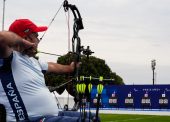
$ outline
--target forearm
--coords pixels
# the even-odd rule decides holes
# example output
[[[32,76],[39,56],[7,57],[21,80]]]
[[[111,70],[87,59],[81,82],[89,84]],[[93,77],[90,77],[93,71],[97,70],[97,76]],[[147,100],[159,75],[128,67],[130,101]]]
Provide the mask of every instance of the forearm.
[[[2,47],[2,45],[7,47],[15,50],[19,52],[23,53],[24,50],[31,48],[36,46],[36,44],[31,42],[28,41],[30,40],[26,40],[22,38],[16,34],[12,32],[6,31],[0,31],[0,50],[4,50],[1,48]],[[2,51],[4,52],[7,50]]]
[[[23,39],[14,33],[13,32],[5,31],[1,31],[0,34],[0,44],[3,44],[1,43],[5,44],[10,47],[16,47],[14,46],[18,45],[18,43],[22,43],[22,41]]]
[[[52,72],[58,74],[65,74],[70,73],[74,71],[74,67],[70,65],[63,65],[51,62],[49,62],[48,65],[48,72]]]
[[[19,37],[15,34],[11,32],[5,31],[0,31],[0,57],[3,58],[7,58],[11,53],[13,49],[12,47],[15,45],[16,45],[17,41],[21,41],[21,38]]]

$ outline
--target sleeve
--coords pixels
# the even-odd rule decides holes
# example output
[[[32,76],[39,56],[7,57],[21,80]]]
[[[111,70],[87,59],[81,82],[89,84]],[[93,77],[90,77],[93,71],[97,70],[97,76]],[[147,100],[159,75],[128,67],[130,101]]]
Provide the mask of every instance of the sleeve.
[[[39,63],[43,73],[45,73],[48,69],[48,63],[41,60],[38,60]]]

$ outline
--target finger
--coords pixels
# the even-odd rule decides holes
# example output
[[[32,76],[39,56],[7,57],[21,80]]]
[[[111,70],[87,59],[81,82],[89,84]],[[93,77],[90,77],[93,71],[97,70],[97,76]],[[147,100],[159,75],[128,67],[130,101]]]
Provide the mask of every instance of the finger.
[[[22,40],[24,45],[29,46],[33,46],[35,43],[30,42],[24,39]]]
[[[37,46],[36,45],[36,44],[28,41],[24,39],[22,40],[24,48],[27,49],[33,47]]]

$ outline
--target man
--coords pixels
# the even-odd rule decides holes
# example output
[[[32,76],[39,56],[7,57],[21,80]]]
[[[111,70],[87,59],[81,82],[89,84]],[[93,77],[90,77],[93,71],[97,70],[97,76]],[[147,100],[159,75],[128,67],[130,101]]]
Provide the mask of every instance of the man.
[[[40,40],[38,38],[38,32],[41,32],[47,30],[47,26],[37,26],[31,21],[27,19],[19,19],[14,21],[9,28],[9,31],[4,31],[0,32],[0,103],[4,105],[6,109],[7,113],[7,121],[13,121],[30,120],[30,118],[39,117],[48,115],[53,116],[58,116],[58,111],[56,101],[55,99],[49,91],[45,84],[43,72],[53,72],[58,74],[65,73],[69,73],[74,71],[74,62],[69,65],[63,65],[51,62],[46,63],[42,61],[36,60],[34,57],[37,52],[37,47]],[[77,121],[77,118],[72,117],[67,120],[72,121]],[[64,119],[61,116],[60,120]],[[44,117],[42,121],[44,121]]]

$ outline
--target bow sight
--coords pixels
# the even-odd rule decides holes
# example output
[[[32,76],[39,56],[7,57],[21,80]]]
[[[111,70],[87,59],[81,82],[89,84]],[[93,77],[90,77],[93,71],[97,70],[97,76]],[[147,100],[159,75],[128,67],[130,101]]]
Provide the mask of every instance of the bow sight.
[[[83,51],[83,54],[87,56],[88,59],[91,54],[92,56],[92,53],[95,53],[90,50],[90,46],[87,46],[86,50],[83,45],[81,50]]]

